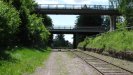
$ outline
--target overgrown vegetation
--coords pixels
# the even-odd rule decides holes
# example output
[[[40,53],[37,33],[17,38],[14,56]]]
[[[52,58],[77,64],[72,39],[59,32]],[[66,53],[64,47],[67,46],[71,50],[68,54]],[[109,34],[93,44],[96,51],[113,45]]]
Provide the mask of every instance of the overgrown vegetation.
[[[122,31],[119,30],[117,31],[105,33],[101,35],[94,38],[89,38],[86,40],[80,43],[79,45],[80,49],[81,47],[82,49],[85,44],[86,41],[87,43],[87,44],[85,48],[89,50],[94,51],[100,53],[104,51],[109,52],[107,53],[112,54],[121,57],[121,56],[123,57],[132,58],[133,56],[132,51],[133,53],[133,31],[124,30]],[[130,55],[127,55],[128,54]]]
[[[110,32],[100,35],[102,36],[98,36],[95,38],[88,38],[88,40],[86,40],[87,42],[87,47],[90,48],[100,48],[101,49],[102,48],[106,50],[115,50],[116,52],[123,51],[129,51],[133,50],[133,33],[132,35],[133,31],[129,31],[125,30],[123,31],[118,31]],[[85,41],[81,43],[81,45],[83,45]]]
[[[16,45],[19,46],[34,47],[39,48],[43,47],[42,48],[46,47],[47,41],[50,34],[46,28],[44,27],[46,26],[50,26],[47,24],[50,24],[51,26],[52,22],[51,20],[46,14],[45,17],[41,17],[40,15],[34,13],[35,9],[35,8],[37,5],[34,0],[4,0],[0,0],[1,6],[0,5],[1,10],[0,11],[1,12],[0,19],[1,17],[0,24],[1,28],[2,28],[0,32],[2,35],[0,37],[2,41],[0,41],[1,46],[5,45],[4,43],[10,44],[11,45],[6,45],[5,48],[7,47],[16,46]],[[49,22],[44,22],[47,21]],[[46,25],[43,24],[45,23]],[[3,30],[5,31],[2,31]]]
[[[7,51],[6,54],[8,54],[10,56],[10,60],[0,60],[0,75],[21,75],[25,74],[28,75],[32,72],[34,72],[37,67],[43,65],[44,63],[48,58],[50,53],[50,49],[40,51],[36,49],[23,48],[20,48],[16,49],[12,49],[12,51]]]
[[[122,14],[122,15],[125,19],[126,26],[131,27],[129,26],[133,26],[133,20],[132,22],[133,16],[133,0],[109,0],[112,6],[117,7],[118,7],[118,9]]]
[[[14,7],[13,9],[13,7],[8,5],[8,4],[1,1],[0,2],[0,47],[6,47],[10,45],[10,46],[14,44],[16,36],[15,38],[15,36],[18,30],[19,25],[21,22],[19,16],[19,12],[18,14],[17,9],[16,11]]]
[[[46,51],[47,46],[47,42],[50,34],[48,30],[47,30],[45,26],[49,26],[49,23],[51,26],[52,22],[51,20],[46,14],[45,17],[41,17],[40,15],[34,13],[36,5],[37,5],[34,0],[0,0],[0,40],[0,75],[21,75],[26,72],[30,72],[34,71],[36,67],[42,63],[43,61],[47,59],[50,52],[51,51]],[[25,47],[27,48],[22,48]],[[47,21],[49,22],[46,22]],[[17,48],[19,49],[16,49]]]
[[[40,48],[45,48],[46,47],[46,43],[48,39],[49,36],[48,35],[50,34],[46,28],[45,27],[42,21],[42,18],[41,17],[37,17],[37,15],[33,14],[34,15],[29,15],[28,17],[29,23],[27,27],[28,27],[30,38],[29,40],[31,40],[32,47],[33,46],[37,48],[42,47]]]

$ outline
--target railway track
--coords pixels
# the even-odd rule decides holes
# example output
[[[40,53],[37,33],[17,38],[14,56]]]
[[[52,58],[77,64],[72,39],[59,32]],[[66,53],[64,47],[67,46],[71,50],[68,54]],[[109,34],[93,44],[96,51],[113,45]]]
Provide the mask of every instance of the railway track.
[[[118,66],[112,64],[103,60],[96,57],[90,55],[81,51],[72,51],[72,53],[84,61],[89,65],[91,66],[99,72],[102,74],[100,75],[133,75],[133,72],[127,70]]]

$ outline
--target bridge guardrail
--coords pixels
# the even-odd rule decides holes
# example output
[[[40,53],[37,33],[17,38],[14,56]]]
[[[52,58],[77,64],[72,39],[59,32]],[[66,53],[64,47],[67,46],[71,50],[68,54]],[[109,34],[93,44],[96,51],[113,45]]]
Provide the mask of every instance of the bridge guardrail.
[[[111,5],[89,5],[83,4],[85,5],[81,4],[40,4],[36,7],[39,9],[98,9],[102,10],[100,9],[105,10],[111,10],[109,9],[113,10],[111,9],[116,9],[118,8]]]
[[[82,30],[89,29],[93,29],[100,30],[98,29],[106,30],[105,27],[101,26],[92,26],[90,27],[48,27],[49,30]]]

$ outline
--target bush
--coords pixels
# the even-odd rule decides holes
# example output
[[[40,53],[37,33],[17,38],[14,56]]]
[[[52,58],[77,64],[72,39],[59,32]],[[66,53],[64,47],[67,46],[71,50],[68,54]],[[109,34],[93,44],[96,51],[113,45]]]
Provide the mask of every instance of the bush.
[[[11,6],[10,6],[7,4],[1,1],[0,2],[0,45],[6,47],[4,46],[13,45],[13,43],[15,40],[15,36],[17,32],[19,25],[21,21],[20,20],[18,11],[17,11]]]

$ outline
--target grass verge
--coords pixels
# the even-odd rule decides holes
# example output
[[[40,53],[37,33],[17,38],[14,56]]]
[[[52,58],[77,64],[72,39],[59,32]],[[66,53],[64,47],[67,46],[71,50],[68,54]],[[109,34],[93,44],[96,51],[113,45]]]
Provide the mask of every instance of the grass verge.
[[[133,31],[128,31],[124,30],[126,31],[119,31],[109,32],[104,34],[100,36],[98,36],[94,38],[89,38],[86,40],[80,43],[78,47],[82,47],[86,44],[84,43],[87,43],[86,47],[89,48],[95,48],[109,50],[116,50],[114,51],[119,52],[123,51],[121,52],[126,51],[133,51],[133,33],[132,35]]]
[[[117,58],[122,58],[130,60],[133,60],[133,30],[127,31],[129,30],[122,30],[124,31],[118,30],[112,32],[108,32],[96,37],[86,39],[86,40],[80,43],[78,47],[80,48],[84,48],[85,45],[85,48],[91,51],[98,52],[98,53],[107,52],[112,56],[119,57]]]
[[[30,73],[34,71],[35,71],[35,70],[37,67],[42,65],[42,63],[48,59],[50,52],[50,50],[48,50],[40,51],[36,49],[22,48],[18,48],[20,49],[16,49],[12,51],[7,51],[8,55],[9,53],[11,58],[8,60],[0,60],[0,75],[21,75],[25,73]]]

